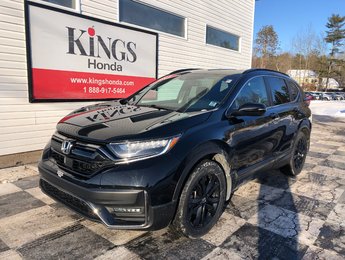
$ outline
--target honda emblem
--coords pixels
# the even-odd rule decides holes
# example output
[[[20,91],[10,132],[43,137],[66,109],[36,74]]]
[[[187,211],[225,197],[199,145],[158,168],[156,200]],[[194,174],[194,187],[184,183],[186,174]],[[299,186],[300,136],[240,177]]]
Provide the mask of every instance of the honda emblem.
[[[61,152],[67,155],[71,153],[70,152],[73,146],[73,140],[67,139],[68,140],[64,140],[62,143],[61,148]]]

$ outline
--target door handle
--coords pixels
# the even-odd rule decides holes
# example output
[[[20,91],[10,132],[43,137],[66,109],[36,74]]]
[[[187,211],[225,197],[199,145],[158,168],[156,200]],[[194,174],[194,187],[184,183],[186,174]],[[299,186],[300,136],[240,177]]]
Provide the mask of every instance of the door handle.
[[[270,118],[275,119],[279,118],[279,114],[277,113],[272,113],[268,116],[270,116]]]

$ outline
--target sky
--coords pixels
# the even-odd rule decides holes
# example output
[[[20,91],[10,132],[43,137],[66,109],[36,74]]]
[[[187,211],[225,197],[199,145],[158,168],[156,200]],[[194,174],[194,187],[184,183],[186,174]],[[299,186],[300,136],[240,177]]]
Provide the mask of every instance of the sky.
[[[291,51],[291,43],[296,35],[305,31],[310,27],[312,31],[319,35],[321,32],[325,32],[327,28],[326,29],[327,18],[331,16],[334,13],[345,17],[345,0],[261,0],[256,1],[255,8],[254,33],[254,40],[258,31],[265,25],[273,25],[273,26],[279,37],[280,47],[282,51]]]

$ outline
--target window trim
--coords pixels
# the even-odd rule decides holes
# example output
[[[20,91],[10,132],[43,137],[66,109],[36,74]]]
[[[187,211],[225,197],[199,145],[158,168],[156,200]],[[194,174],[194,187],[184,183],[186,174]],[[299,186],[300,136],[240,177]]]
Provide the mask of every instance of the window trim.
[[[57,8],[68,11],[76,12],[77,13],[81,13],[81,0],[74,0],[75,2],[75,8],[66,7],[58,4],[48,2],[41,0],[30,0],[30,2],[38,3],[41,4],[52,7]]]
[[[205,22],[204,31],[204,40],[205,46],[208,46],[216,48],[223,50],[231,51],[237,53],[242,53],[242,38],[240,35],[224,30],[219,28],[215,26],[210,25],[206,23]],[[238,50],[236,50],[220,46],[208,43],[207,42],[207,27],[209,27],[216,30],[229,34],[231,34],[237,37],[238,37]]]
[[[143,26],[123,21],[120,20],[120,0],[117,0],[117,11],[118,9],[117,16],[117,22],[125,25],[132,26],[137,28],[151,31],[159,34],[185,40],[188,40],[188,18],[173,12],[173,11],[168,10],[164,9],[161,7],[155,6],[151,4],[144,2],[136,0],[130,0],[157,10],[182,18],[183,20],[184,18],[184,37],[182,36],[177,35],[161,31]]]

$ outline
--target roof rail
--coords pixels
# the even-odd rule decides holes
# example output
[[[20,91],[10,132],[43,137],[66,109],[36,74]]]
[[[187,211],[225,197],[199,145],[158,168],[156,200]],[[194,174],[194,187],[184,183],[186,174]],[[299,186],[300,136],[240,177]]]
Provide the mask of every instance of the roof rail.
[[[288,74],[281,72],[269,69],[257,68],[254,68],[246,70],[242,73],[245,74],[256,71],[266,71],[273,72],[285,75],[286,76],[290,77]]]
[[[169,75],[182,72],[194,70],[199,70],[202,68],[188,68],[186,69],[181,69],[173,71],[168,74]]]

